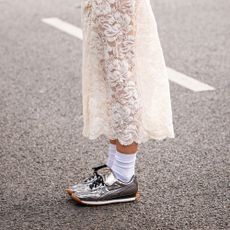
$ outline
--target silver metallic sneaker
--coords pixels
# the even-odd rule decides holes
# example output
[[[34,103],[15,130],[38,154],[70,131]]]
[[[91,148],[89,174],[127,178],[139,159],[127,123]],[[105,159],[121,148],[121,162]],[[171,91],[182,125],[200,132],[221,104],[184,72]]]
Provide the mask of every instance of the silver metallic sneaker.
[[[109,167],[107,167],[102,169],[100,173],[98,174],[97,179],[87,186],[85,190],[83,189],[79,191],[74,191],[71,196],[78,204],[89,205],[101,205],[114,203],[127,202],[138,200],[140,198],[140,194],[138,191],[138,185],[136,176],[134,175],[128,183],[124,183],[116,178],[112,171]]]
[[[92,175],[91,175],[87,178],[82,181],[84,182],[77,183],[73,185],[66,189],[66,192],[71,196],[73,192],[80,192],[80,191],[88,189],[90,184],[97,179],[98,175],[98,170],[102,169],[103,168],[107,167],[106,163],[92,168],[94,170]]]

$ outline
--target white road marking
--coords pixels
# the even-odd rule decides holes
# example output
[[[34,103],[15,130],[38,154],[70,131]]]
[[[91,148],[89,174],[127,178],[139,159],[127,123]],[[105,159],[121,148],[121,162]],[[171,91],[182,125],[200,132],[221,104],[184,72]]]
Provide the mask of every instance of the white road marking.
[[[213,87],[207,84],[203,83],[202,82],[190,77],[186,76],[186,75],[175,70],[171,68],[167,67],[168,74],[169,80],[178,84],[193,91],[197,92],[206,91],[215,90]]]
[[[214,90],[216,89],[209,85],[190,77],[171,68],[167,67],[168,75],[170,80],[186,88],[196,92],[207,91]],[[46,18],[42,19],[42,23],[43,22],[60,30],[77,38],[81,40],[83,39],[82,29],[77,27],[58,18],[54,17],[50,18]]]
[[[46,18],[42,19],[42,23],[43,22],[52,26],[64,32],[69,34],[82,40],[83,39],[82,30],[79,28],[75,26],[60,19],[54,17],[52,18]]]

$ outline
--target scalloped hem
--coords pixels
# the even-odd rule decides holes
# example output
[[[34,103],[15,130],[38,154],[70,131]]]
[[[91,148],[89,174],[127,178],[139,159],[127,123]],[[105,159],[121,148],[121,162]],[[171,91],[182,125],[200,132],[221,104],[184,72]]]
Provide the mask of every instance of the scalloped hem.
[[[90,140],[95,140],[102,136],[108,139],[113,140],[117,139],[121,145],[129,145],[135,142],[138,144],[142,144],[147,142],[151,140],[160,141],[166,140],[167,139],[171,139],[175,138],[175,136],[174,132],[173,132],[169,134],[153,135],[154,136],[149,135],[148,137],[144,137],[137,140],[135,138],[128,142],[124,141],[120,138],[115,136],[112,136],[104,132],[96,133],[98,134],[93,135],[87,134],[83,129],[82,134],[82,135]]]

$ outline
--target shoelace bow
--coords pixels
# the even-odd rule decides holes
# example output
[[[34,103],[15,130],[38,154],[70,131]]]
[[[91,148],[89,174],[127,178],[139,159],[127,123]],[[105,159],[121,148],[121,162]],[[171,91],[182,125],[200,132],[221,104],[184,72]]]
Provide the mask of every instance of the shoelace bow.
[[[98,170],[102,168],[107,167],[107,165],[105,164],[104,164],[91,168],[94,170],[93,175],[88,178],[84,180],[84,182],[88,182],[92,180],[96,177],[97,178],[99,176],[97,172]]]
[[[91,189],[95,187],[95,188],[100,185],[102,185],[100,184],[104,185],[104,182],[102,176],[100,176],[97,172],[98,170],[102,168],[107,167],[107,165],[105,164],[103,164],[92,168],[94,171],[93,175],[83,181],[88,182],[92,180],[96,177],[95,181],[89,186]]]
[[[93,175],[92,175],[88,178],[84,180],[84,182],[88,182],[92,180],[96,177],[98,176],[97,172],[94,172]]]
[[[97,174],[97,179],[96,180],[92,182],[93,183],[88,186],[92,189],[97,187],[101,185],[104,185],[104,181],[101,175]]]

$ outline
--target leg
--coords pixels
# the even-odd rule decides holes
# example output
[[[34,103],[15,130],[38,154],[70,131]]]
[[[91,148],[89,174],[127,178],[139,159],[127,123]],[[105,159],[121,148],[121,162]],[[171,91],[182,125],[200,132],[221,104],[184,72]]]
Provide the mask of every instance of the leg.
[[[116,147],[118,152],[120,152],[126,154],[132,154],[137,152],[138,150],[138,144],[135,142],[131,143],[133,144],[127,145],[121,145],[119,141],[117,139]]]
[[[113,160],[111,168],[117,179],[118,179],[124,182],[129,182],[134,174],[135,172],[135,166],[136,156],[138,149],[138,144],[135,142],[129,145],[122,145],[117,139],[116,141],[116,150]],[[113,143],[115,143],[114,140]]]
[[[112,144],[116,145],[116,140],[109,140],[111,144]]]
[[[135,142],[131,143],[133,144],[128,145],[124,145],[120,144],[120,142],[116,139],[114,140],[109,140],[110,143],[114,145],[116,145],[117,152],[118,151],[122,153],[129,154],[136,153],[138,150],[138,144]]]

